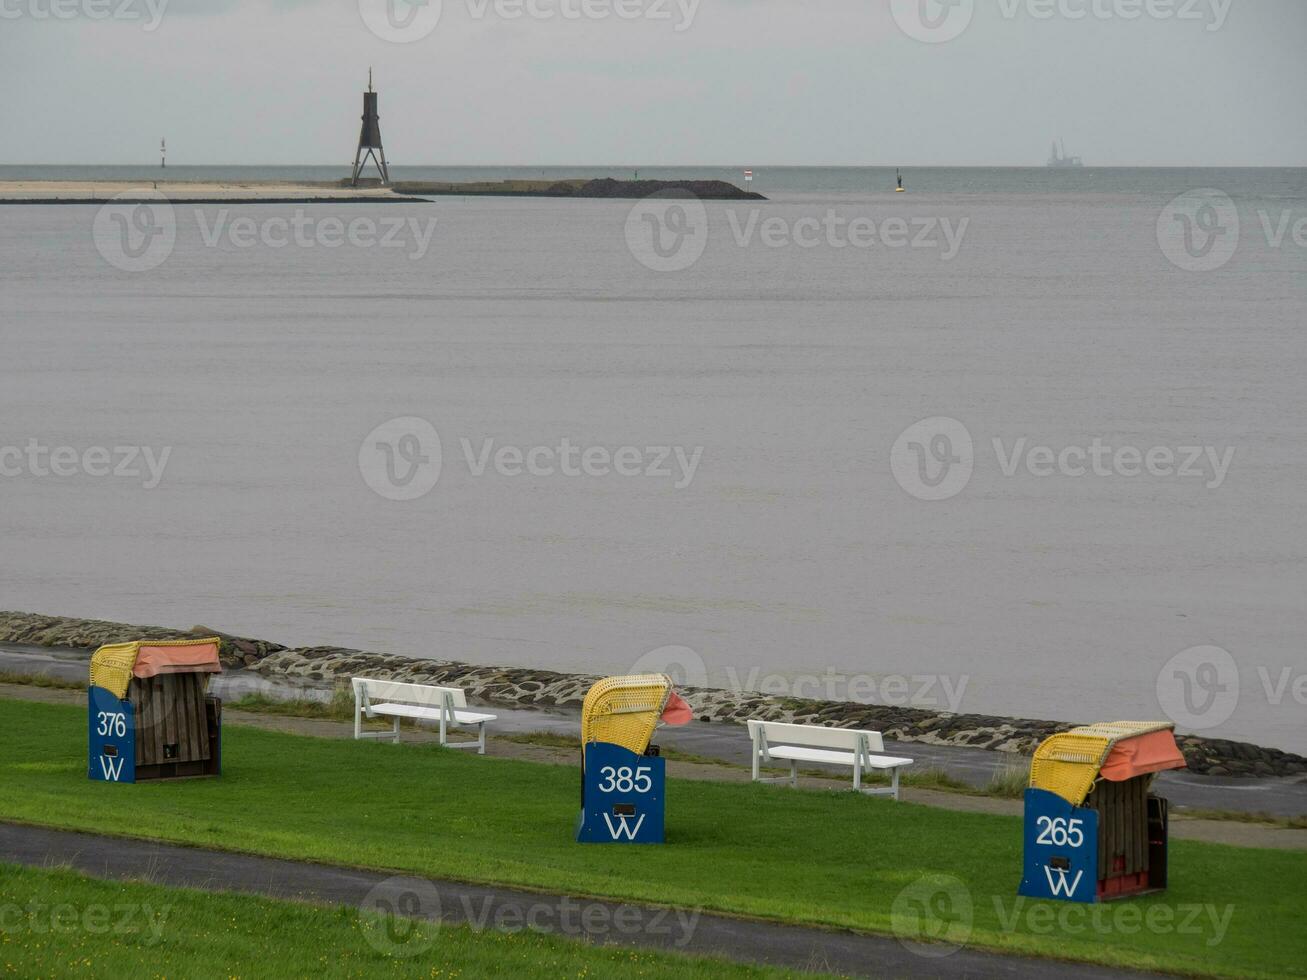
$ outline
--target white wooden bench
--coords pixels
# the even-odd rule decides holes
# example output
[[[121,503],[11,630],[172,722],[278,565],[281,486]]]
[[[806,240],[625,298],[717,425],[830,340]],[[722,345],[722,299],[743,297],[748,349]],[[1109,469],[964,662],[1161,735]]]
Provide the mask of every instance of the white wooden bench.
[[[753,720],[748,720],[747,724],[752,742],[752,777],[755,782],[789,782],[791,786],[797,786],[798,762],[851,766],[853,770],[853,789],[870,795],[889,795],[899,800],[899,769],[913,763],[913,759],[883,755],[883,738],[879,732]],[[889,770],[892,785],[888,788],[862,788],[862,774],[866,772]],[[790,763],[790,776],[764,778],[760,774],[760,768],[776,760],[784,760]]]
[[[437,722],[439,726],[440,745],[455,748],[476,748],[479,755],[485,753],[485,724],[496,719],[497,715],[467,710],[466,696],[461,689],[356,677],[352,679],[355,704],[354,725],[354,739],[375,738],[390,738],[397,744],[400,740],[400,722],[405,718]],[[473,742],[448,742],[448,729],[455,726],[476,726],[479,738]],[[363,732],[362,723],[364,716],[370,719],[381,716],[394,718],[393,731]]]

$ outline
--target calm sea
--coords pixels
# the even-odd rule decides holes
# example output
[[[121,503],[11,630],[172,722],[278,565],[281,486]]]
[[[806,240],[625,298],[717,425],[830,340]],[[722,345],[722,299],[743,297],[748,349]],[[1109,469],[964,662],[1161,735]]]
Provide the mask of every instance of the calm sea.
[[[1078,721],[1174,716],[1184,728],[1307,752],[1307,506],[1307,170],[906,169],[907,194],[893,194],[894,170],[754,167],[761,203],[706,203],[445,198],[426,204],[119,208],[39,205],[0,209],[0,607],[182,626],[200,624],[295,644],[328,643],[417,656],[603,672],[662,665],[715,685]],[[630,168],[396,168],[397,180],[631,175]],[[340,168],[168,168],[172,180],[337,179]],[[0,178],[158,179],[154,168],[0,167]],[[742,178],[742,168],[641,168],[640,176]]]

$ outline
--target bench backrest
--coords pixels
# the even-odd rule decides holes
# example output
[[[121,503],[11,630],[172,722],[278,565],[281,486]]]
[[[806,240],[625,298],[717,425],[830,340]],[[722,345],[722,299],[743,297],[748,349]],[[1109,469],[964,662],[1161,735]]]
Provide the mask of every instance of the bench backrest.
[[[751,738],[756,744],[761,741],[773,745],[796,745],[808,747],[834,749],[857,752],[861,749],[873,753],[884,753],[884,745],[881,733],[875,731],[833,728],[756,720],[750,719],[747,723]]]
[[[440,708],[446,705],[453,708],[467,708],[466,696],[462,689],[453,687],[443,687],[357,677],[352,679],[355,699],[362,705],[378,702],[393,702]]]

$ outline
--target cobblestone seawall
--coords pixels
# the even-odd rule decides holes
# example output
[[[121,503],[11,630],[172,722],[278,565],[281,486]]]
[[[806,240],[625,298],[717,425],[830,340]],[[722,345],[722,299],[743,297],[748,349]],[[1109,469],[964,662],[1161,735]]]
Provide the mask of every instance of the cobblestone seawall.
[[[274,642],[234,636],[202,625],[187,630],[13,612],[0,612],[0,642],[93,650],[102,644],[141,639],[182,639],[214,634],[222,638],[221,656],[225,666],[250,670],[272,679],[298,681],[327,686],[361,676],[462,687],[473,700],[513,707],[579,709],[585,694],[599,676],[519,667],[485,666],[454,661],[420,659],[334,647],[290,648]],[[1084,723],[1021,719],[859,703],[773,697],[750,692],[705,688],[680,689],[700,721],[742,723],[749,718],[874,729],[893,740],[980,748],[1029,755],[1046,736]],[[1307,758],[1250,744],[1188,735],[1176,736],[1191,770],[1200,774],[1266,777],[1307,774]]]

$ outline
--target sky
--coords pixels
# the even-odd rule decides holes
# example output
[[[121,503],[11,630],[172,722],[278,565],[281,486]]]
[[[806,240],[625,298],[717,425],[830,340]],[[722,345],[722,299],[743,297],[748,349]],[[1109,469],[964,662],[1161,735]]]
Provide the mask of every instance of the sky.
[[[369,65],[375,68],[387,154],[393,165],[1041,165],[1055,135],[1093,166],[1307,166],[1307,4],[1300,0],[430,0],[413,7],[403,0],[0,0],[0,164],[139,164],[156,159],[160,137],[168,137],[170,164],[347,164],[352,161]]]

